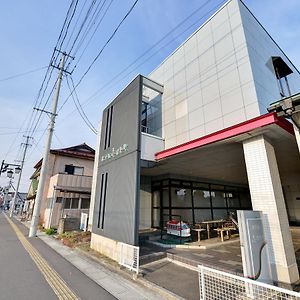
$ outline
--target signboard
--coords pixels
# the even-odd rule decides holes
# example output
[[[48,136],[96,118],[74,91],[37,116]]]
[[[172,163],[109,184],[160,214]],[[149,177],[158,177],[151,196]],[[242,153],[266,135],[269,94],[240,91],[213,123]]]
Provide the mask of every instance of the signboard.
[[[262,212],[258,211],[237,211],[240,236],[241,250],[243,266],[244,277],[255,280],[267,283],[272,283],[272,278],[271,273],[266,239],[265,239],[263,223],[263,216]]]

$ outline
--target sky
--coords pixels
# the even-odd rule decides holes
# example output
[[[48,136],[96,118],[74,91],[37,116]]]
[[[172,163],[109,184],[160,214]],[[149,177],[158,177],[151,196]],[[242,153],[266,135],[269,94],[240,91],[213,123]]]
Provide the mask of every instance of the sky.
[[[224,0],[140,0],[137,5],[80,84],[77,89],[78,99],[82,104],[85,112],[92,124],[97,128],[101,122],[102,110],[137,74],[147,75],[171,53],[216,10]],[[0,99],[1,107],[0,130],[0,159],[10,163],[20,160],[22,151],[20,146],[24,139],[27,124],[48,64],[71,0],[37,0],[19,1],[0,1],[0,36],[2,40],[0,50]],[[299,70],[300,68],[300,20],[299,16],[300,0],[244,0],[244,2],[284,51]],[[70,98],[58,113],[51,149],[67,147],[85,142],[92,147],[96,148],[96,136],[84,123],[76,110],[73,102]],[[79,62],[74,60],[77,65],[72,75],[76,84],[89,65],[133,3],[133,0],[114,0],[82,58]],[[20,189],[21,192],[27,192],[35,163],[43,156],[48,118],[45,113],[31,143],[25,163]],[[169,35],[167,39],[145,55],[133,67],[128,68],[135,60],[200,7],[203,7]],[[70,93],[64,77],[58,107],[64,103]],[[3,173],[0,178],[0,186],[7,185],[8,179]],[[13,77],[18,74],[25,73],[32,70],[36,71],[23,76]],[[83,0],[78,0],[81,6],[86,2]],[[124,72],[118,77],[112,81],[119,72]],[[49,105],[45,109],[51,109]]]

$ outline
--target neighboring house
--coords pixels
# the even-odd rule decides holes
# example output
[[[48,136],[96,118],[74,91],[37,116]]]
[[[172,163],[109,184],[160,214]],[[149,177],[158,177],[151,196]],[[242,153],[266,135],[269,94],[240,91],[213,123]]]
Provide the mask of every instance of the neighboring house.
[[[285,120],[267,112],[268,105],[287,95],[289,89],[293,94],[300,91],[300,73],[241,0],[229,0],[159,66],[147,77],[139,75],[104,109],[97,148],[97,166],[95,166],[93,198],[93,221],[91,243],[92,248],[117,260],[122,243],[138,246],[141,232],[155,228],[164,229],[168,220],[176,218],[192,225],[208,220],[220,220],[239,210],[252,209],[262,211],[265,218],[266,239],[270,255],[270,264],[274,273],[274,280],[290,283],[296,282],[299,278],[288,221],[300,222],[299,198],[300,194],[300,159],[292,124]]]
[[[90,199],[95,151],[85,143],[62,149],[50,150],[47,176],[41,205],[40,218],[40,224],[47,228],[54,227],[58,227],[59,221],[61,217],[67,217],[80,218],[81,212],[89,213]],[[42,159],[34,166],[35,171],[31,177],[31,183],[24,208],[27,214],[28,220],[32,217],[42,163]]]

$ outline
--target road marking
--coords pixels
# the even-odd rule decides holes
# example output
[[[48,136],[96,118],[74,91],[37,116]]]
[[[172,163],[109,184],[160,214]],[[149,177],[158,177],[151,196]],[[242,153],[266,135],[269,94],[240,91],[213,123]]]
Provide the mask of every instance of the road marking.
[[[68,287],[66,283],[59,275],[47,262],[38,252],[25,237],[17,226],[4,214],[7,220],[15,232],[18,238],[37,266],[54,292],[60,300],[79,300],[79,299],[72,290]]]

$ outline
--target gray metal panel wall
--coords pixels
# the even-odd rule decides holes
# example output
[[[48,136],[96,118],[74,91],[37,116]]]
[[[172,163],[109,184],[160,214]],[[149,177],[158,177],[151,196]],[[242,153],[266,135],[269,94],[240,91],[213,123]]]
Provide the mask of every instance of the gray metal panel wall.
[[[93,220],[93,232],[106,237],[133,245],[137,243],[138,239],[139,197],[139,192],[140,162],[140,127],[141,93],[142,77],[138,75],[104,111],[101,135],[99,164],[96,176],[97,183],[96,185],[95,206]],[[107,182],[103,230],[98,224],[99,212],[101,217],[100,199],[101,191],[101,177],[107,172]],[[111,106],[113,106],[110,147],[104,149],[107,124],[107,113]],[[111,154],[124,145],[128,145],[126,150],[121,153],[112,155]]]

